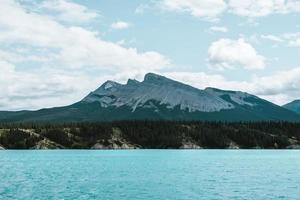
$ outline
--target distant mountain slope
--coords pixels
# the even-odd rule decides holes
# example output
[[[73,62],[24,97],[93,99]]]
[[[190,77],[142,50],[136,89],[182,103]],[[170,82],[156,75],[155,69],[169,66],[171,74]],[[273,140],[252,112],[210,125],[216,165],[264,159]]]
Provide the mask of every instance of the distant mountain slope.
[[[283,106],[285,108],[300,114],[300,100],[296,100],[294,101],[289,103]]]
[[[0,121],[5,122],[21,122],[36,121],[62,122],[101,121],[128,120],[141,120],[145,119],[158,120],[198,120],[221,121],[266,121],[271,120],[296,121],[300,121],[300,115],[250,94],[236,91],[228,91],[212,88],[208,88],[201,90],[156,74],[150,73],[145,76],[144,81],[140,82],[129,79],[126,85],[121,84],[111,81],[106,82],[96,90],[92,92],[81,101],[72,105],[63,107],[56,108],[44,109],[37,111],[0,112]]]

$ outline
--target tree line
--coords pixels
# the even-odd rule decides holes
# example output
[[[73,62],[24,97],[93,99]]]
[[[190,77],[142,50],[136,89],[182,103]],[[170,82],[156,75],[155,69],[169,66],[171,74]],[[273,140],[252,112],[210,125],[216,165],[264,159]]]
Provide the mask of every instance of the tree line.
[[[219,122],[207,122],[193,121],[189,122],[171,121],[118,121],[120,122],[71,123],[51,124],[25,123],[15,124],[4,123],[0,124],[0,145],[8,149],[28,149],[33,148],[42,140],[46,139],[60,145],[65,148],[74,148],[89,149],[98,141],[102,141],[104,145],[108,145],[116,127],[121,133],[121,137],[125,140],[142,148],[160,148],[164,149],[169,148],[181,148],[184,142],[188,141],[204,148],[229,148],[233,143],[241,148],[285,148],[293,144],[299,144],[300,138],[300,123],[280,122],[237,122],[233,123]]]

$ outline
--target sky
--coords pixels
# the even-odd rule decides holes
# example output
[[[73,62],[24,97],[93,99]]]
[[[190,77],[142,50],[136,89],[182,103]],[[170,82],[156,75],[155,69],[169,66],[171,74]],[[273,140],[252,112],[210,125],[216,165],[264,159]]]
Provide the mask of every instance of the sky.
[[[146,73],[151,72],[157,73],[199,88],[214,87],[227,90],[236,90],[250,93],[280,105],[300,98],[300,0],[108,0],[0,0],[0,110],[30,110],[67,105],[77,102],[108,79],[125,84],[130,77],[141,81]]]

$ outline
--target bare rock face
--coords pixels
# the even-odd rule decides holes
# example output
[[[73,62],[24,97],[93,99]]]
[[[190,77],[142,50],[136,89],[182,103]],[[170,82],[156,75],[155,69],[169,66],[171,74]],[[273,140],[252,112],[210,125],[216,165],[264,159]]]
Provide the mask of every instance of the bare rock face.
[[[172,120],[179,121],[183,120],[224,121],[233,121],[237,122],[242,121],[283,121],[300,122],[300,115],[285,108],[279,106],[253,95],[239,91],[231,91],[214,88],[199,89],[157,74],[148,73],[141,82],[130,79],[126,84],[122,84],[112,81],[107,81],[97,89],[89,94],[80,101],[68,106],[38,110],[39,111],[0,112],[0,122],[71,122],[94,121],[146,120]],[[87,112],[87,109],[94,112]]]
[[[240,149],[240,148],[235,142],[231,141],[228,147],[228,149]]]
[[[102,140],[99,141],[94,145],[90,148],[92,149],[138,149],[139,147],[126,142],[127,141],[114,140],[110,139],[106,141]]]
[[[62,149],[65,148],[61,145],[47,139],[44,139],[40,141],[31,149]]]
[[[290,138],[288,140],[291,145],[296,145],[300,142],[294,137]]]
[[[111,138],[112,139],[105,140],[101,140],[97,141],[97,143],[90,148],[92,149],[139,149],[139,146],[130,143],[125,139],[122,137],[122,133],[120,129],[118,128],[113,128],[113,132]]]
[[[202,149],[202,147],[197,144],[193,141],[189,140],[184,140],[182,143],[182,147],[181,145],[180,149]]]
[[[204,91],[193,87],[159,75],[151,73],[145,75],[144,81],[140,82],[135,80],[128,80],[127,84],[123,85],[112,81],[107,81],[100,87],[82,100],[84,102],[99,102],[102,107],[110,107],[108,106],[116,107],[127,106],[131,108],[133,112],[139,107],[145,108],[147,101],[154,100],[166,105],[171,109],[177,106],[179,106],[181,110],[187,110],[190,112],[200,111],[201,112],[217,112],[223,110],[230,110],[235,108],[235,105],[240,105],[255,106],[255,104],[245,100],[250,97],[256,99],[257,97],[243,92],[225,91],[213,88],[206,88]],[[221,97],[226,95],[232,100],[228,101]]]
[[[102,141],[97,142],[95,145],[94,145],[90,148],[92,149],[112,149],[110,147],[105,145],[100,142]]]
[[[299,141],[294,137],[290,138],[288,139],[290,140],[288,140],[290,144],[290,145],[285,148],[290,149],[300,149],[300,141]]]

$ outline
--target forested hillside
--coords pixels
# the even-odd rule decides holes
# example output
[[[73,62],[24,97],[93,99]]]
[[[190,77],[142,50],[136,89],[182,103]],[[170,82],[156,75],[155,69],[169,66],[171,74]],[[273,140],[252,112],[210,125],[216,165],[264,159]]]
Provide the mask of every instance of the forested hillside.
[[[158,121],[121,121],[119,122],[95,123],[48,124],[0,124],[0,148],[9,149],[130,149],[141,148],[166,149],[170,148],[175,149],[226,148],[264,148],[268,149],[283,148],[300,148],[300,123],[276,122],[246,123],[201,122],[180,122]]]

